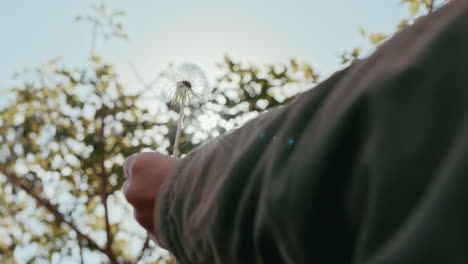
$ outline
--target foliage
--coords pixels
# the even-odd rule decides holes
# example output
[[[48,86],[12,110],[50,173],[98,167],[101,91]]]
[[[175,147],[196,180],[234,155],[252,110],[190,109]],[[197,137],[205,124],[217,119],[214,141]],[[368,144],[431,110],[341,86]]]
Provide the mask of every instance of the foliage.
[[[359,31],[362,36],[368,40],[373,47],[377,47],[396,33],[402,30],[406,27],[413,24],[417,20],[431,13],[436,9],[442,6],[450,0],[400,0],[400,3],[406,5],[408,9],[409,16],[401,20],[396,27],[395,32],[391,33],[392,34],[379,32],[375,33],[369,33],[362,27],[359,28]],[[347,64],[352,63],[361,58],[362,58],[362,48],[355,48],[350,51],[344,52],[341,56],[341,64]]]
[[[125,263],[134,257],[127,249],[128,238],[134,236],[122,223],[130,214],[128,208],[110,212],[109,207],[122,207],[122,196],[117,194],[123,184],[122,165],[125,157],[144,148],[156,148],[159,144],[158,140],[168,129],[145,110],[135,106],[138,96],[126,95],[111,66],[101,62],[98,57],[93,57],[90,70],[70,71],[51,63],[48,69],[41,69],[38,76],[41,81],[28,83],[12,89],[16,101],[0,112],[0,135],[1,161],[4,168],[0,182],[0,194],[5,202],[0,205],[0,212],[10,217],[2,219],[2,227],[11,227],[0,231],[8,233],[0,238],[8,248],[2,250],[1,258],[11,258],[11,252],[18,246],[27,245],[37,248],[39,253],[35,256],[35,262],[44,259],[51,261],[57,254],[72,255],[75,248],[80,248],[79,254],[94,251],[104,255],[113,263]],[[1,263],[8,263],[7,259],[1,259]],[[9,237],[9,241],[4,241],[3,237]],[[112,213],[121,217],[111,217]]]
[[[128,35],[125,30],[123,24],[121,20],[125,13],[124,11],[120,10],[109,10],[108,6],[103,2],[98,2],[91,6],[92,13],[87,15],[77,16],[73,19],[78,22],[83,21],[90,23],[92,26],[91,55],[94,55],[96,49],[96,45],[98,37],[100,36],[107,40],[111,38],[123,39],[127,39]]]
[[[15,96],[14,102],[0,112],[0,145],[1,153],[0,160],[4,169],[0,178],[0,196],[5,202],[0,205],[1,218],[0,263],[11,263],[14,250],[38,252],[29,258],[30,263],[52,262],[59,263],[68,257],[86,259],[97,253],[97,259],[112,263],[132,263],[140,254],[142,263],[158,263],[151,251],[155,251],[155,245],[145,240],[145,233],[133,234],[136,225],[130,210],[123,200],[120,191],[123,183],[122,166],[126,156],[142,150],[158,150],[168,153],[175,134],[174,118],[177,114],[162,104],[158,112],[151,114],[149,110],[138,106],[138,102],[145,99],[143,94],[129,95],[118,81],[118,76],[111,65],[102,62],[98,56],[92,56],[90,67],[83,70],[68,70],[55,59],[38,70],[37,79],[10,90]],[[224,63],[219,65],[228,73],[220,78],[217,86],[201,108],[192,108],[194,119],[187,118],[186,128],[182,140],[182,152],[186,154],[209,136],[198,111],[206,118],[213,120],[213,115],[218,114],[218,121],[210,132],[217,131],[218,135],[242,124],[247,116],[288,101],[304,87],[318,81],[318,76],[310,65],[292,60],[288,65],[244,66],[226,57]],[[129,241],[136,240],[143,244],[140,253],[130,249]]]

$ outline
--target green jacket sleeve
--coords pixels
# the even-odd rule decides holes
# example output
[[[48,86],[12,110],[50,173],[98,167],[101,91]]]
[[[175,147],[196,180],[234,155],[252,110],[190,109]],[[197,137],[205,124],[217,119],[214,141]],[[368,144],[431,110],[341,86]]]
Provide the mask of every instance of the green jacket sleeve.
[[[384,44],[371,56],[332,76],[320,85],[298,96],[294,102],[263,114],[240,128],[198,148],[185,157],[161,191],[155,208],[155,226],[161,241],[182,264],[240,263],[468,263],[468,176],[468,1],[452,1],[443,8],[420,20]]]

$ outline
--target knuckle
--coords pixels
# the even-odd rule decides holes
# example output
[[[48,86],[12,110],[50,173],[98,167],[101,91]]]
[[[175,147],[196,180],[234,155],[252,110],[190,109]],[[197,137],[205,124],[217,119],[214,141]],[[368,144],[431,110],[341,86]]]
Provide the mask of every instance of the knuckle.
[[[129,171],[129,172],[132,178],[133,177],[138,176],[138,175],[140,171],[139,165],[140,166],[138,161],[136,161],[130,166]]]
[[[130,169],[134,160],[138,155],[138,153],[134,153],[126,158],[123,165],[123,170],[126,177],[129,178],[131,177],[131,173],[129,171],[129,167]]]

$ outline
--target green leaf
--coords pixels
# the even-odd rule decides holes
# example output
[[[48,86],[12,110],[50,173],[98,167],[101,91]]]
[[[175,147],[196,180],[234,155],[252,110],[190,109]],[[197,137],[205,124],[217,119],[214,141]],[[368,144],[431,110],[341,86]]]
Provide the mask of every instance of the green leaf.
[[[360,48],[355,48],[352,53],[352,57],[357,58],[359,57],[357,56],[359,56],[361,51]]]
[[[295,59],[291,59],[290,62],[293,72],[295,73],[299,71],[299,66],[296,60]]]
[[[409,8],[410,15],[414,17],[419,10],[421,6],[421,2],[419,1],[412,1]]]
[[[379,44],[388,37],[388,35],[380,33],[373,33],[375,34],[370,34],[368,38],[370,38],[369,39],[373,45],[377,45]]]
[[[400,31],[402,29],[409,25],[409,20],[407,19],[402,20],[397,26]]]
[[[360,27],[359,30],[360,34],[364,37],[366,37],[367,34],[365,29],[362,27]]]

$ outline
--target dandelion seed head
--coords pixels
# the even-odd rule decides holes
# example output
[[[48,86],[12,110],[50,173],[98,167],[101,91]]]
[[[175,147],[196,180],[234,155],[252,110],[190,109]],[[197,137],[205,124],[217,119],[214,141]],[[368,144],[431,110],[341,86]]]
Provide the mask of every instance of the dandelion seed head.
[[[181,87],[179,86],[184,86],[190,89],[191,89],[192,85],[191,84],[189,81],[183,80],[185,81],[178,82],[177,85],[178,87],[176,88],[183,88]]]
[[[168,80],[163,88],[163,98],[170,102],[177,105],[184,104],[188,104],[191,100],[196,98],[200,99],[205,94],[209,92],[209,86],[206,75],[202,69],[198,65],[191,63],[184,63],[173,69],[169,69],[164,75]]]

